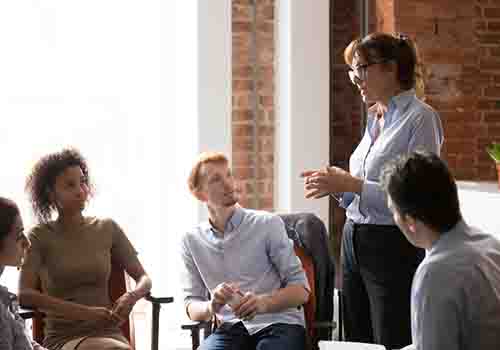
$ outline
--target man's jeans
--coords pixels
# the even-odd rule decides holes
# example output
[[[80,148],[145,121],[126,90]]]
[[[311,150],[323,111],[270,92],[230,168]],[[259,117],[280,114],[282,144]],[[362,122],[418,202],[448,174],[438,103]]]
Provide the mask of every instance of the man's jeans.
[[[222,324],[212,335],[205,339],[199,348],[201,350],[256,350],[304,350],[305,346],[305,330],[303,326],[280,323],[273,324],[263,329],[252,335],[249,334],[241,321],[235,324]]]

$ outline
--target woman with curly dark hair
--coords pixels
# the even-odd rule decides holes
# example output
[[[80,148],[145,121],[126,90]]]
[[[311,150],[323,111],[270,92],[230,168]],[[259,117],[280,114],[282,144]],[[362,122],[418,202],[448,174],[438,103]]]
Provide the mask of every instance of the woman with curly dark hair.
[[[26,186],[34,212],[39,222],[29,233],[31,248],[21,272],[19,293],[22,304],[36,307],[46,313],[44,346],[52,350],[116,349],[129,349],[129,344],[120,332],[119,325],[128,318],[129,314],[136,302],[148,293],[151,288],[151,281],[137,257],[137,253],[120,227],[111,219],[102,219],[83,215],[86,204],[93,193],[87,162],[76,149],[65,149],[59,152],[46,155],[37,162],[28,178]],[[108,285],[112,260],[122,265],[130,276],[136,281],[135,289],[122,295],[113,306],[109,296]]]

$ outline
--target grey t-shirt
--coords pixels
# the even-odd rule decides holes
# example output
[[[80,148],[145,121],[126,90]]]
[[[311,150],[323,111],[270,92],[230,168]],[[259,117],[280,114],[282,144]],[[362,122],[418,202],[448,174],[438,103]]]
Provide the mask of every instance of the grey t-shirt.
[[[476,350],[500,350],[500,242],[492,237],[469,227],[463,222],[459,222],[452,230],[444,234],[436,241],[419,267],[415,275],[412,287],[412,332],[413,344],[407,349],[428,350]]]
[[[208,222],[201,224],[192,231],[185,234],[182,241],[182,285],[186,307],[192,301],[206,301],[208,293],[221,283],[226,282],[238,283],[240,288],[243,292],[252,291],[257,294],[266,294],[285,286],[292,284],[302,285],[309,291],[309,286],[299,258],[295,254],[292,241],[287,236],[284,224],[279,216],[267,212],[244,209],[237,206],[234,213],[227,223],[223,235],[219,232]],[[304,325],[304,314],[301,308],[290,308],[281,312],[258,315],[250,321],[242,321],[249,332],[253,333],[273,323],[283,323]],[[234,323],[239,321],[226,304],[216,316],[222,321]]]

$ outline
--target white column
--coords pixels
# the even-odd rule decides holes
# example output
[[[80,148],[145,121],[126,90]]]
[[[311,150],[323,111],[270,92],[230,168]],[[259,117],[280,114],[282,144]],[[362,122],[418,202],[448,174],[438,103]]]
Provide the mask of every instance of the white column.
[[[221,151],[231,158],[231,99],[232,63],[231,0],[220,0],[214,1],[198,0],[198,73],[199,83],[198,87],[199,151]],[[207,217],[205,205],[200,205],[199,216],[201,220]]]
[[[303,182],[299,176],[304,169],[313,169],[327,165],[329,161],[329,10],[329,0],[315,0],[313,5],[310,0],[276,0],[276,14],[277,19],[276,32],[277,43],[276,58],[277,84],[275,172],[275,206],[277,211],[292,212],[306,211],[316,213],[328,226],[328,199],[308,200],[304,198]]]

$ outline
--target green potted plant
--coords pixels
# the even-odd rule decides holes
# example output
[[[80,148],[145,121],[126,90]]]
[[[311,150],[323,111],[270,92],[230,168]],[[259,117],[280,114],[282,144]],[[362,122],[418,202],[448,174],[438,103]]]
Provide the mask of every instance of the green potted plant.
[[[498,178],[499,188],[500,186],[500,143],[493,142],[491,146],[486,149],[486,150],[490,156],[496,163],[497,170],[498,174]]]

